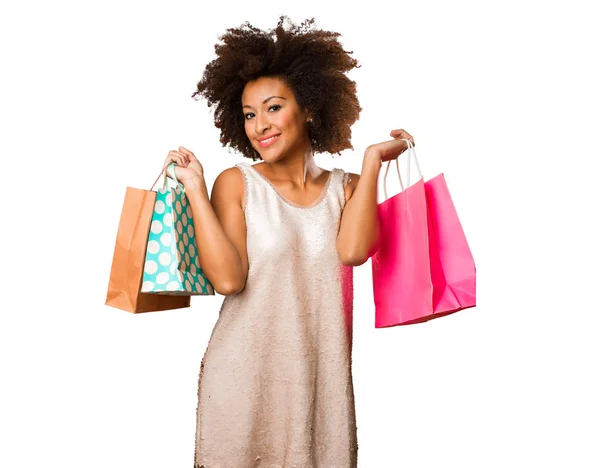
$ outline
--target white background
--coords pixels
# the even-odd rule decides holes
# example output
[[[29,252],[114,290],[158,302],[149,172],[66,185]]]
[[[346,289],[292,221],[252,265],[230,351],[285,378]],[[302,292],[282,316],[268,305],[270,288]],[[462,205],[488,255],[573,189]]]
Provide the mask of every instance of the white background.
[[[370,261],[355,269],[354,373],[360,468],[600,467],[599,303],[598,194],[595,168],[599,154],[598,27],[589,2],[476,1],[349,2],[138,2],[124,0],[96,2],[32,2],[3,6],[0,12],[2,147],[5,210],[1,221],[3,270],[1,311],[0,466],[15,468],[35,466],[137,468],[192,468],[199,368],[223,296],[193,298],[190,309],[134,315],[104,305],[118,221],[126,186],[150,188],[169,150],[182,145],[194,151],[204,165],[209,191],[218,173],[244,159],[220,145],[207,103],[190,98],[206,64],[213,58],[218,35],[247,21],[262,29],[274,28],[281,13],[298,23],[314,15],[317,27],[340,32],[342,43],[363,66],[349,75],[357,84],[362,113],[352,132],[353,148],[339,156],[317,155],[317,165],[360,173],[362,155],[367,145],[387,140],[391,129],[403,128],[413,135],[425,178],[444,172],[476,261],[478,277],[478,306],[431,323],[375,330]]]

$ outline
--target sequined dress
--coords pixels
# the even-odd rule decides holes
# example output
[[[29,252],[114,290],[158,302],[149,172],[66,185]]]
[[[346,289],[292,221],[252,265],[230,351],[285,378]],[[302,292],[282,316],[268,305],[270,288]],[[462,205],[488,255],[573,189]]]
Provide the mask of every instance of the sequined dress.
[[[284,197],[271,182],[248,163],[235,164],[243,173],[249,271],[245,287],[239,294],[225,296],[201,364],[198,382],[198,397],[194,468],[356,468],[358,448],[351,363],[352,347],[353,267],[341,264],[336,249],[336,240],[345,199],[344,190],[349,174],[338,168],[332,170],[319,198],[309,206],[298,205]]]

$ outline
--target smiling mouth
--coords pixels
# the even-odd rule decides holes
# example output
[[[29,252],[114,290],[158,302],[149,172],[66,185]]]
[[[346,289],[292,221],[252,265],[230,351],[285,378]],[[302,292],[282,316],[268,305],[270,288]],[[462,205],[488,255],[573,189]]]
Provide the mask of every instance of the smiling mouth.
[[[259,141],[258,140],[258,144],[262,147],[266,147],[269,146],[280,138],[281,135],[277,135],[275,136],[274,136],[265,140]]]

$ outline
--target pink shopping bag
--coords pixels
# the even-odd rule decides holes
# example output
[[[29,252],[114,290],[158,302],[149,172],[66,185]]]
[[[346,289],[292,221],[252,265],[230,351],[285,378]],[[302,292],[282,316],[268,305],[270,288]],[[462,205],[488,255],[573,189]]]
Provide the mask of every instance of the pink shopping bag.
[[[373,288],[374,293],[376,328],[419,323],[447,315],[475,305],[475,264],[442,173],[425,183],[411,142],[406,140],[409,145],[408,162],[408,177],[410,183],[410,156],[414,157],[420,178],[415,184],[404,189],[396,158],[396,165],[402,191],[387,200],[386,181],[390,160],[384,178],[385,200],[377,207],[382,233],[379,249],[372,258]]]
[[[425,183],[425,189],[427,202],[431,276],[433,285],[433,318],[442,316],[468,308],[476,306],[476,270],[475,263],[443,174],[439,174]]]

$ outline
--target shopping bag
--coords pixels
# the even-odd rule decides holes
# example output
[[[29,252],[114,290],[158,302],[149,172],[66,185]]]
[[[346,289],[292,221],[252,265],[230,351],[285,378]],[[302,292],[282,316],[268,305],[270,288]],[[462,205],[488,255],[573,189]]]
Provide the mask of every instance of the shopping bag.
[[[476,268],[473,256],[450,194],[444,175],[440,174],[425,183],[428,214],[428,227],[430,251],[430,262],[433,287],[433,307],[434,317],[440,317],[457,311],[476,306]]]
[[[148,236],[155,205],[156,192],[152,190],[160,177],[160,173],[150,190],[127,187],[117,233],[105,305],[113,307],[129,312],[136,313],[167,310],[190,307],[190,296],[165,296],[141,293],[141,288]]]
[[[169,295],[214,295],[214,289],[212,285],[204,274],[199,262],[192,212],[185,193],[185,187],[177,181],[174,170],[175,164],[171,164],[167,169],[169,177],[165,176],[162,188],[158,189],[148,238],[142,283],[141,292],[150,294]],[[175,188],[169,185],[174,180]]]
[[[442,173],[425,183],[411,142],[405,139],[409,146],[407,151],[408,187],[404,188],[396,158],[396,166],[402,191],[387,200],[386,181],[390,160],[384,177],[385,200],[377,206],[382,235],[379,249],[372,258],[373,286],[375,309],[375,327],[379,328],[420,323],[475,306],[475,264]],[[414,185],[410,186],[410,171],[411,155],[419,172],[419,179]]]
[[[384,179],[385,200],[377,206],[380,225],[381,239],[377,252],[372,256],[372,276],[375,307],[375,327],[380,328],[411,323],[430,315],[433,309],[433,286],[430,272],[427,215],[427,206],[424,183],[422,178],[413,185],[404,189],[398,169],[402,191],[387,199],[387,190],[385,184],[389,167],[388,163]]]

